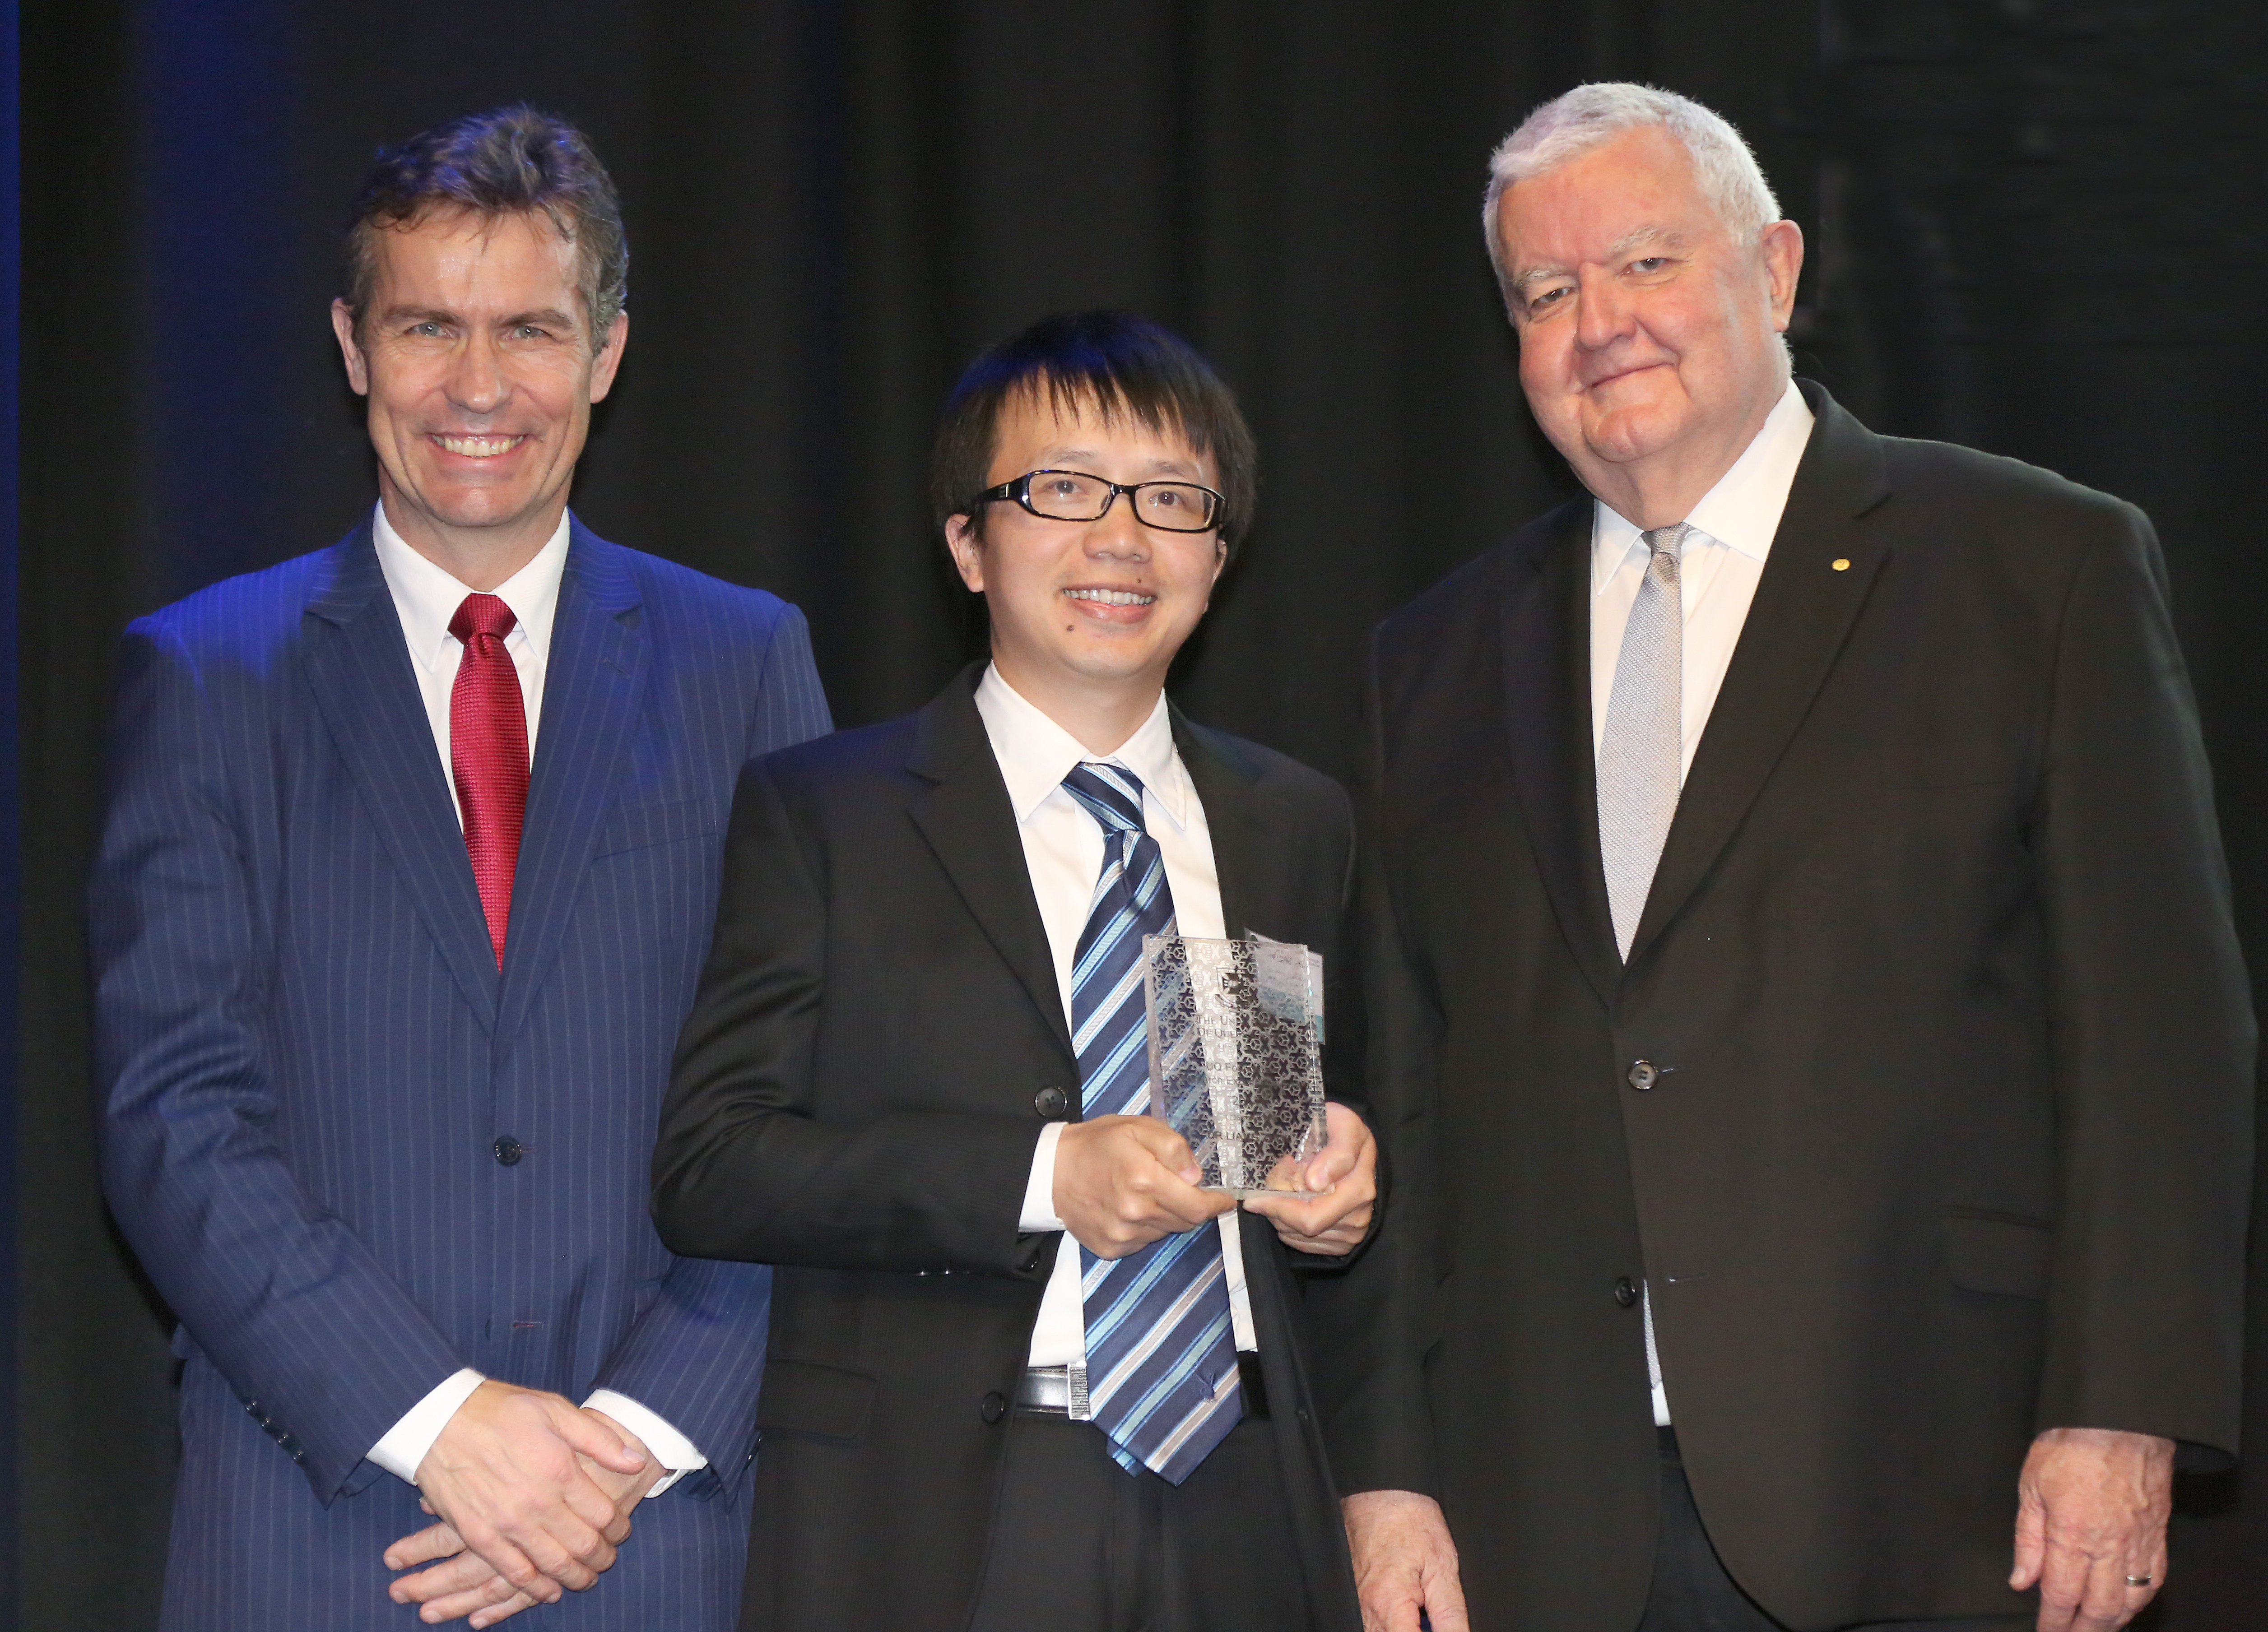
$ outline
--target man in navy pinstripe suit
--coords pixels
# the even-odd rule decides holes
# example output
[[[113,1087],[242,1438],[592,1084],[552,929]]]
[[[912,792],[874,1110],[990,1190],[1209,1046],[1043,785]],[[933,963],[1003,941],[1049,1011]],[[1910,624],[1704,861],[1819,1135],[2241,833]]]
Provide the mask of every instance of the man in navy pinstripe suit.
[[[468,1615],[481,1627],[540,1603],[548,1622],[580,1628],[724,1629],[735,1620],[771,1272],[672,1257],[645,1217],[645,1166],[670,1054],[707,943],[725,812],[742,763],[828,728],[802,621],[792,607],[599,540],[566,511],[573,467],[626,342],[625,252],[613,187],[578,132],[517,107],[454,121],[385,155],[361,199],[335,327],[377,450],[381,503],[333,548],[208,590],[136,624],[127,639],[113,804],[92,890],[107,1186],[116,1215],[180,1321],[182,1458],[164,1604],[167,1632],[392,1627]]]

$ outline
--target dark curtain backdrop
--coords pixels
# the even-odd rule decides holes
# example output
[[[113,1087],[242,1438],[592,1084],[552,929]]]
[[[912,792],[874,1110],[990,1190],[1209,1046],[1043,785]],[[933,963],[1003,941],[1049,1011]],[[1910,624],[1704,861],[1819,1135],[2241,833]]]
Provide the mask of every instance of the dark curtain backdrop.
[[[294,4],[271,0],[28,0],[25,21],[26,424],[21,574],[25,877],[16,1349],[22,1623],[130,1630],[152,1624],[174,1439],[166,1320],[107,1224],[94,1183],[79,888],[99,796],[99,746],[114,634],[127,619],[210,582],[329,543],[372,503],[370,458],[325,320],[342,213],[377,143],[466,110],[526,97],[583,122],[622,185],[634,248],[630,357],[578,482],[577,508],[601,533],[792,598],[808,612],[838,719],[861,724],[917,706],[977,646],[980,627],[943,569],[920,493],[939,396],[978,346],[1054,308],[1123,303],[1181,327],[1211,352],[1247,403],[1265,456],[1261,523],[1175,683],[1193,713],[1342,773],[1351,763],[1361,643],[1374,620],[1570,489],[1527,417],[1476,224],[1485,153],[1537,101],[1587,77],[1647,77],[1716,105],[1748,133],[1811,246],[1798,324],[1802,364],[1878,430],[1953,438],[2039,462],[2144,504],[2161,527],[2215,758],[2240,905],[2257,967],[2268,967],[2268,767],[2255,636],[2268,611],[2253,495],[2263,416],[2262,6],[2153,0],[1506,0],[1495,5],[1277,0],[700,4],[683,0]],[[2188,1490],[2166,1628],[2254,1627],[2268,1600],[2268,1478]],[[2268,1445],[2268,1344],[2256,1312],[2252,1442]]]

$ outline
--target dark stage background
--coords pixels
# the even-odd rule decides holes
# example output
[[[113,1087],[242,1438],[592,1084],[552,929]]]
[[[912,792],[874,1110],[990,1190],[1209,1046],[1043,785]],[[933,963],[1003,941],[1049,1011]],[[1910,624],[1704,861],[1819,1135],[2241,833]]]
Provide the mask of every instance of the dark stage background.
[[[1176,685],[1193,713],[1339,772],[1350,764],[1361,640],[1374,620],[1566,491],[1569,479],[1528,423],[1477,233],[1487,150],[1535,103],[1586,77],[1647,77],[1712,102],[1749,133],[1811,246],[1798,332],[1803,366],[1880,430],[1953,438],[2039,462],[2143,504],[2162,530],[2216,764],[2240,906],[2257,968],[2268,967],[2268,765],[2256,634],[2268,616],[2257,496],[2263,402],[2263,55],[2268,7],[2079,0],[1506,0],[1496,5],[1271,0],[700,4],[686,0],[291,4],[277,0],[29,0],[26,6],[22,719],[25,897],[15,1327],[15,1597],[26,1628],[151,1626],[174,1451],[166,1325],[108,1230],[94,1183],[79,888],[99,802],[99,742],[114,634],[128,618],[212,581],[329,543],[372,502],[368,453],[326,322],[340,216],[376,144],[456,113],[525,96],[584,123],[623,188],[633,243],[633,344],[578,487],[577,508],[602,534],[786,594],[807,611],[839,720],[861,724],[917,706],[975,647],[979,632],[929,533],[920,491],[939,395],[975,348],[1052,308],[1123,303],[1182,327],[1213,355],[1251,410],[1266,460],[1262,520]],[[2188,1490],[2164,1628],[2268,1625],[2268,1476]],[[2251,1443],[2268,1446],[2268,1290],[2255,1298]]]

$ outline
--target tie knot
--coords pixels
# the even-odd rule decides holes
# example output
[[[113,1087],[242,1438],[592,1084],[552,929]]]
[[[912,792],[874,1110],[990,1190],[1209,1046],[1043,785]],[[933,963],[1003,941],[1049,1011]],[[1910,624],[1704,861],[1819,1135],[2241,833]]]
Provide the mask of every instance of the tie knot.
[[[477,636],[492,636],[502,639],[516,624],[516,616],[508,604],[493,594],[475,592],[465,598],[449,622],[449,633],[468,647]]]
[[[1682,547],[1691,529],[1690,522],[1680,523],[1644,532],[1639,540],[1656,555],[1667,555],[1672,561],[1680,561]]]
[[[1145,832],[1142,814],[1143,785],[1136,776],[1121,766],[1082,762],[1064,776],[1062,785],[1109,833]]]

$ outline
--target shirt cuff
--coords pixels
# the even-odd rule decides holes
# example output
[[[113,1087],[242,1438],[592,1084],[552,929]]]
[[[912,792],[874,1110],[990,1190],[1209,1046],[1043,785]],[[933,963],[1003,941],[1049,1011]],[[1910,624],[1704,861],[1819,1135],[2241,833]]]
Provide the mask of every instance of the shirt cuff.
[[[648,1500],[664,1494],[686,1473],[709,1466],[707,1458],[669,1422],[633,1399],[607,1388],[594,1390],[584,1402],[585,1408],[602,1412],[643,1441],[652,1456],[670,1471],[645,1493]]]
[[[1019,1222],[1020,1232],[1062,1231],[1066,1226],[1053,1209],[1053,1180],[1057,1149],[1068,1123],[1055,1121],[1042,1129],[1038,1139]]]
[[[468,1398],[486,1378],[482,1372],[465,1367],[444,1380],[406,1413],[369,1452],[366,1459],[407,1482],[416,1484],[417,1471],[438,1434]]]

